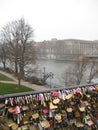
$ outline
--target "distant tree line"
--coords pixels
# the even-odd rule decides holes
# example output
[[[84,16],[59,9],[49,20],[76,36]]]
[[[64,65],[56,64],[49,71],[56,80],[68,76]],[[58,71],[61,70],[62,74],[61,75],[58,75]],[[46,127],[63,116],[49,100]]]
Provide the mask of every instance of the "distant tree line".
[[[3,69],[5,70],[7,65],[9,64],[10,68],[11,69],[13,70],[15,74],[18,78],[19,84],[20,86],[20,82],[23,77],[24,79],[25,73],[26,70],[26,73],[33,71],[32,67],[27,67],[35,63],[36,59],[35,46],[34,48],[33,34],[34,32],[32,28],[24,19],[25,18],[21,18],[21,19],[13,21],[5,25],[0,32],[0,61],[3,65]]]

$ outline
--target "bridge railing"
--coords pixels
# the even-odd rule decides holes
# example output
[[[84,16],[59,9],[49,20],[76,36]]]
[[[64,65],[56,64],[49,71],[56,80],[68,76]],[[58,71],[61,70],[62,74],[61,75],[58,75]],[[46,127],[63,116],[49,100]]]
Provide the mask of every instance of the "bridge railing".
[[[98,85],[98,83],[93,83],[91,84],[85,84],[73,86],[70,87],[66,86],[67,87],[54,88],[42,91],[37,91],[25,92],[12,94],[8,94],[0,96],[0,101],[2,101],[6,99],[7,98],[11,98],[24,96],[33,95],[41,93],[46,93],[51,92],[55,90],[56,91],[65,90],[69,90],[79,88],[85,88],[89,86],[94,86]]]
[[[21,93],[10,94],[1,96],[0,99],[0,130],[25,130],[24,127],[27,130],[46,130],[46,128],[49,130],[63,130],[67,128],[67,129],[72,130],[80,130],[81,128],[84,130],[85,126],[87,128],[93,128],[93,125],[96,129],[93,130],[98,130],[98,84],[85,84],[81,85],[73,86],[69,87],[55,88],[43,91],[36,91]]]

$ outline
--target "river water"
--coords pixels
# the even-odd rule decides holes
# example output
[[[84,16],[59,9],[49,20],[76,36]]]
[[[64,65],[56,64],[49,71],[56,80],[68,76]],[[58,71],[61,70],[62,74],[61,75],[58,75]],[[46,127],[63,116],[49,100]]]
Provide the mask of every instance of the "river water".
[[[41,60],[37,62],[38,66],[38,67],[40,71],[40,78],[41,76],[42,78],[44,71],[46,75],[48,73],[49,75],[51,71],[53,74],[53,78],[48,78],[47,80],[48,84],[52,86],[53,87],[61,87],[59,86],[64,87],[65,85],[64,81],[65,81],[63,77],[64,77],[66,70],[71,65],[75,63],[71,61],[62,61],[48,60]]]
[[[64,87],[65,85],[64,81],[65,81],[63,77],[64,77],[64,72],[65,74],[66,70],[68,67],[69,66],[75,63],[71,62],[73,61],[64,61],[50,60],[38,60],[36,64],[38,67],[36,68],[38,68],[36,72],[36,76],[39,76],[37,77],[42,78],[43,77],[43,73],[48,74],[50,74],[51,71],[53,74],[53,78],[49,78],[47,79],[47,83],[53,87],[61,87],[59,86]],[[1,63],[0,66],[1,67],[3,67]],[[10,66],[9,67],[10,69]]]
[[[46,75],[51,73],[52,71],[53,75],[53,78],[48,78],[47,81],[48,84],[53,87],[65,87],[65,79],[64,79],[66,71],[70,65],[74,65],[74,62],[72,61],[64,61],[50,60],[40,60],[38,61],[37,61],[36,65],[38,66],[37,73],[35,73],[39,76],[38,77],[42,78],[43,77],[43,73],[47,74]]]

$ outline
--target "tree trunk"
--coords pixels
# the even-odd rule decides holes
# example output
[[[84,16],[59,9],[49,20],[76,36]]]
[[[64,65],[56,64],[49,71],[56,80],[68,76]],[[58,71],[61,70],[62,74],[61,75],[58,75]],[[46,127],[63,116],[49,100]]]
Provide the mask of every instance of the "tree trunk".
[[[21,78],[24,78],[24,67],[21,63],[19,66],[19,68],[21,76]]]
[[[18,70],[17,61],[15,61],[15,73],[17,76]]]
[[[21,79],[18,79],[18,85],[20,88],[21,83]]]
[[[22,74],[18,73],[18,78],[17,76],[18,80],[18,85],[20,88],[21,82],[21,75]]]
[[[21,73],[23,79],[24,77],[24,67],[21,67]]]
[[[3,68],[5,72],[6,67],[6,63],[4,61],[3,64]]]
[[[92,70],[93,72],[94,64],[92,64],[91,66],[89,78],[88,84],[89,82],[90,84],[93,77]]]

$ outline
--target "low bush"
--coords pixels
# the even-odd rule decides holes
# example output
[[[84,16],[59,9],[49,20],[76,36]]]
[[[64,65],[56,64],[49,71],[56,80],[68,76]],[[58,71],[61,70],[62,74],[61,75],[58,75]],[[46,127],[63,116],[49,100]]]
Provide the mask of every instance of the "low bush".
[[[41,85],[45,85],[45,82],[42,80],[34,76],[30,77],[26,77],[25,80],[25,81],[30,82],[33,84]]]
[[[8,68],[7,68],[4,70],[8,73],[14,74],[14,71],[12,69]]]

